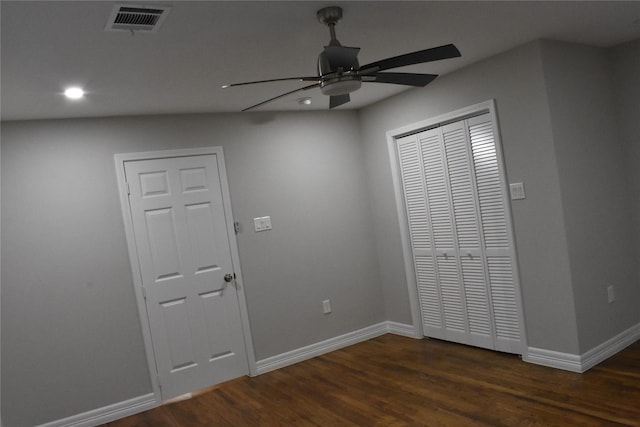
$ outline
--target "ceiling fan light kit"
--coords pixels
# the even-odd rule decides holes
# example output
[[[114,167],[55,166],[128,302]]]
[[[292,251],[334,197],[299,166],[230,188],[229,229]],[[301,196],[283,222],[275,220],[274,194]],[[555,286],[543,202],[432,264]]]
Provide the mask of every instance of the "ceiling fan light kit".
[[[320,83],[320,87],[322,94],[329,96],[343,95],[354,91],[360,88],[362,83],[361,78],[356,75],[344,75],[334,79],[329,79]]]
[[[381,71],[417,64],[451,58],[460,57],[460,53],[454,45],[450,44],[396,56],[360,66],[357,57],[360,48],[343,46],[336,38],[335,27],[342,17],[342,9],[337,6],[330,6],[319,10],[317,14],[318,20],[329,27],[331,39],[329,43],[319,55],[317,63],[318,76],[292,77],[227,84],[222,88],[279,81],[294,80],[305,82],[313,82],[313,84],[287,92],[246,108],[241,111],[248,111],[296,92],[320,87],[321,93],[330,97],[329,108],[335,108],[350,101],[350,93],[360,89],[362,82],[397,84],[418,87],[424,87],[438,76],[431,74],[407,73],[386,73]]]

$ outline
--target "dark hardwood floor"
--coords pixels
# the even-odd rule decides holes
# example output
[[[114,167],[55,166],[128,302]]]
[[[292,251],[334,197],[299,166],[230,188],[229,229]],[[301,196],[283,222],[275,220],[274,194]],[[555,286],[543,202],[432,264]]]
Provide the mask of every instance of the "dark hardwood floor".
[[[384,336],[253,378],[240,378],[187,400],[165,405],[106,425],[112,427],[272,426],[594,426],[640,426],[640,341],[583,374],[578,374],[525,363],[515,356],[430,339],[418,340],[392,335]]]

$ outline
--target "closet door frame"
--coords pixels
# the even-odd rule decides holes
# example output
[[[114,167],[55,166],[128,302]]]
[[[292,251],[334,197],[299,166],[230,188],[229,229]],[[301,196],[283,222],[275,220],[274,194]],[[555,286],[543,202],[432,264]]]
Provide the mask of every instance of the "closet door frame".
[[[414,337],[421,338],[425,336],[423,331],[416,275],[414,266],[410,232],[403,192],[402,176],[397,151],[397,139],[432,128],[487,113],[489,114],[492,122],[499,172],[504,182],[503,189],[504,201],[509,243],[513,269],[513,276],[518,312],[519,329],[521,340],[521,346],[519,354],[525,354],[527,347],[527,338],[524,317],[524,312],[515,239],[515,231],[513,226],[511,205],[507,186],[508,184],[501,139],[496,111],[496,103],[493,99],[388,131],[386,135],[397,211],[401,235],[403,257],[414,332]]]

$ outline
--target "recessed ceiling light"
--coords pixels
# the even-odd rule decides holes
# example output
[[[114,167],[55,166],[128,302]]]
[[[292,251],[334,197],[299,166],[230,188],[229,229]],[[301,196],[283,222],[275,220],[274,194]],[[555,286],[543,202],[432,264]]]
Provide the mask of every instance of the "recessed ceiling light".
[[[70,99],[76,100],[82,98],[84,95],[84,91],[82,88],[78,87],[70,87],[66,89],[64,93],[67,98]]]
[[[310,97],[305,97],[303,98],[299,98],[297,101],[299,105],[310,105],[312,100]]]

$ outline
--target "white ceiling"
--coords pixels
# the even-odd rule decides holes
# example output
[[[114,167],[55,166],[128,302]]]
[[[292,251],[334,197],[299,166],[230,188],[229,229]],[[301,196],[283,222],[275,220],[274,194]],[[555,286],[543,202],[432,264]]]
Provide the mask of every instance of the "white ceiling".
[[[317,55],[329,40],[328,29],[317,21],[316,11],[325,6],[336,5],[343,7],[344,17],[335,30],[343,45],[360,47],[359,62],[363,64],[388,57],[454,42],[462,53],[460,58],[409,67],[403,71],[444,74],[535,39],[547,38],[607,47],[640,38],[640,1],[503,2],[349,1],[228,1],[118,2],[127,4],[171,5],[172,9],[157,33],[135,33],[104,31],[105,24],[116,2],[92,1],[1,1],[1,102],[3,120],[175,113],[234,112],[304,84],[295,81],[222,89],[224,83],[284,77],[315,75]],[[328,109],[328,99],[315,89],[294,94],[264,106],[260,110]],[[403,86],[367,83],[352,95],[352,102],[338,109],[357,109],[405,90]],[[68,102],[61,94],[66,85],[83,85],[89,94],[80,102]],[[295,100],[303,96],[312,96],[312,106],[299,106]]]

